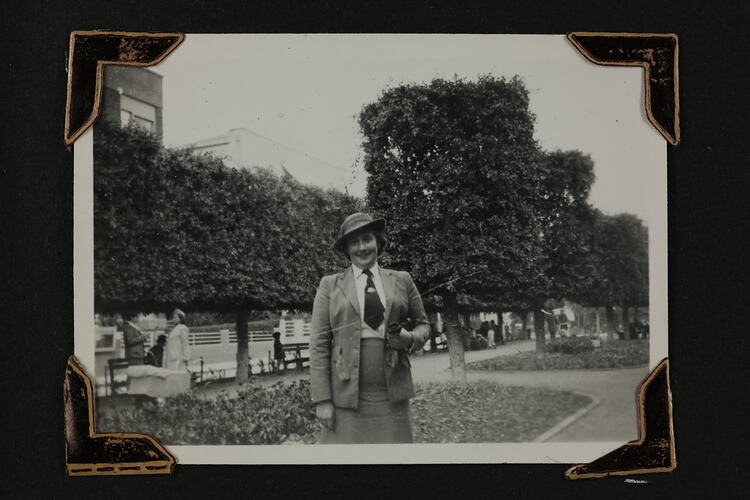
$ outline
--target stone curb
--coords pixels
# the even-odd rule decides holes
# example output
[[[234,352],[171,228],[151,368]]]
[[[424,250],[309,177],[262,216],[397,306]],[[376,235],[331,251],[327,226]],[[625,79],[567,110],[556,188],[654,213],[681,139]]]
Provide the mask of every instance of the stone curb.
[[[571,391],[565,391],[568,392],[572,392],[575,394],[586,396],[592,399],[591,403],[570,415],[547,431],[535,438],[532,442],[544,442],[571,425],[577,421],[596,407],[601,403],[601,399],[595,396]]]

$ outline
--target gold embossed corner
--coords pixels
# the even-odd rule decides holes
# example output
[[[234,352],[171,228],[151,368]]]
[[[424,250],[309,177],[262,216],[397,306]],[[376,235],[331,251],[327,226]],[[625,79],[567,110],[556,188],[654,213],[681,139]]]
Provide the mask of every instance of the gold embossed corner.
[[[74,356],[69,356],[64,386],[66,461],[67,474],[72,476],[161,474],[170,474],[174,471],[175,459],[160,443],[150,436],[136,433],[97,433],[95,427],[94,395],[91,381],[80,364]]]
[[[70,36],[70,42],[68,60],[68,77],[65,122],[65,143],[70,145],[95,122],[99,114],[102,96],[104,65],[150,66],[158,63],[174,50],[184,39],[184,35],[179,33],[147,33],[91,31],[73,31]]]
[[[650,122],[670,144],[677,145],[680,141],[680,123],[678,54],[679,50],[677,34],[608,33],[572,32],[567,34],[567,39],[590,61],[600,65],[627,66],[639,66],[644,68],[645,102],[645,112]]]
[[[579,464],[568,469],[564,475],[569,479],[597,478],[613,475],[630,475],[673,471],[676,467],[676,459],[672,412],[672,402],[669,378],[669,362],[665,357],[642,383],[638,391],[639,421],[639,438],[626,444],[619,448],[588,464]]]

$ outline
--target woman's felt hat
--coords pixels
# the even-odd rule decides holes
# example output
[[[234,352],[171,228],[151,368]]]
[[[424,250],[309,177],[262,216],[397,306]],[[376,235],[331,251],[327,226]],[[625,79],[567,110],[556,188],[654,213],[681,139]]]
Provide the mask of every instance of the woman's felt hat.
[[[367,228],[381,233],[385,232],[386,221],[382,218],[373,218],[370,214],[358,212],[347,217],[340,226],[339,236],[334,245],[334,249],[346,254],[345,246],[347,236],[353,233]],[[383,248],[378,248],[378,255],[382,252]]]

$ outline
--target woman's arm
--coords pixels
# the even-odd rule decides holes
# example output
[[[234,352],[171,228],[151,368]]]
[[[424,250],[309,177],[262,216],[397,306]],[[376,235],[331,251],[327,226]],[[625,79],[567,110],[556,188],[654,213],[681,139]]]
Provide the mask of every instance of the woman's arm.
[[[408,317],[414,321],[416,326],[411,332],[413,339],[413,343],[410,347],[409,352],[411,353],[422,348],[429,338],[430,334],[430,325],[426,314],[424,308],[421,296],[412,278],[409,273],[405,273],[406,277],[406,285],[408,296]]]
[[[310,378],[312,399],[315,403],[332,400],[331,379],[331,351],[332,331],[330,323],[329,307],[330,281],[324,277],[321,281],[314,300],[312,316],[309,350],[310,354]]]
[[[189,342],[189,330],[187,326],[183,325],[183,330],[181,333],[181,341],[182,359],[186,361],[190,359],[191,354],[191,350]]]

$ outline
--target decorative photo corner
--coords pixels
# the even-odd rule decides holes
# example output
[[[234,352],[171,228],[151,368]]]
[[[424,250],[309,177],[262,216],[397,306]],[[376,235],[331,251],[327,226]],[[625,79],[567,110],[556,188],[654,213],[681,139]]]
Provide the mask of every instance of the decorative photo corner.
[[[97,391],[80,362],[71,355],[66,374],[64,391],[65,397],[67,469],[69,475],[163,474],[173,473],[176,458],[155,438],[145,434],[136,434],[140,429],[102,434],[96,433],[95,402]],[[78,31],[71,34],[68,73],[68,89],[65,122],[65,144],[71,145],[103,115],[104,66],[152,66],[162,61],[185,40],[185,35],[177,33],[145,33]],[[571,32],[566,37],[584,57],[595,64],[617,66],[639,66],[643,68],[645,114],[656,130],[674,147],[680,143],[678,68],[678,41],[675,34],[594,33]],[[566,479],[577,479],[673,471],[676,464],[668,358],[657,365],[640,385],[635,399],[638,422],[638,439],[587,464],[574,465],[565,472]],[[292,366],[301,371],[307,359],[301,343],[286,353],[294,358]],[[114,328],[110,337],[96,338],[97,349],[117,349],[118,340]],[[213,336],[224,342],[243,334],[252,340],[253,332],[241,331],[233,332],[220,331]],[[108,387],[114,388],[117,367],[110,363],[104,371]],[[158,107],[153,116],[145,118],[160,135],[161,111]],[[182,382],[170,380],[163,383],[175,386]],[[201,357],[200,376],[204,376],[204,365]],[[502,314],[496,314],[496,319],[502,322]],[[639,315],[635,307],[634,324]]]
[[[95,427],[95,412],[94,393],[91,381],[75,357],[70,355],[66,372],[64,388],[66,458],[66,468],[68,476],[114,475],[171,474],[174,470],[175,459],[160,443],[148,435],[129,432],[107,433],[97,433]]]

